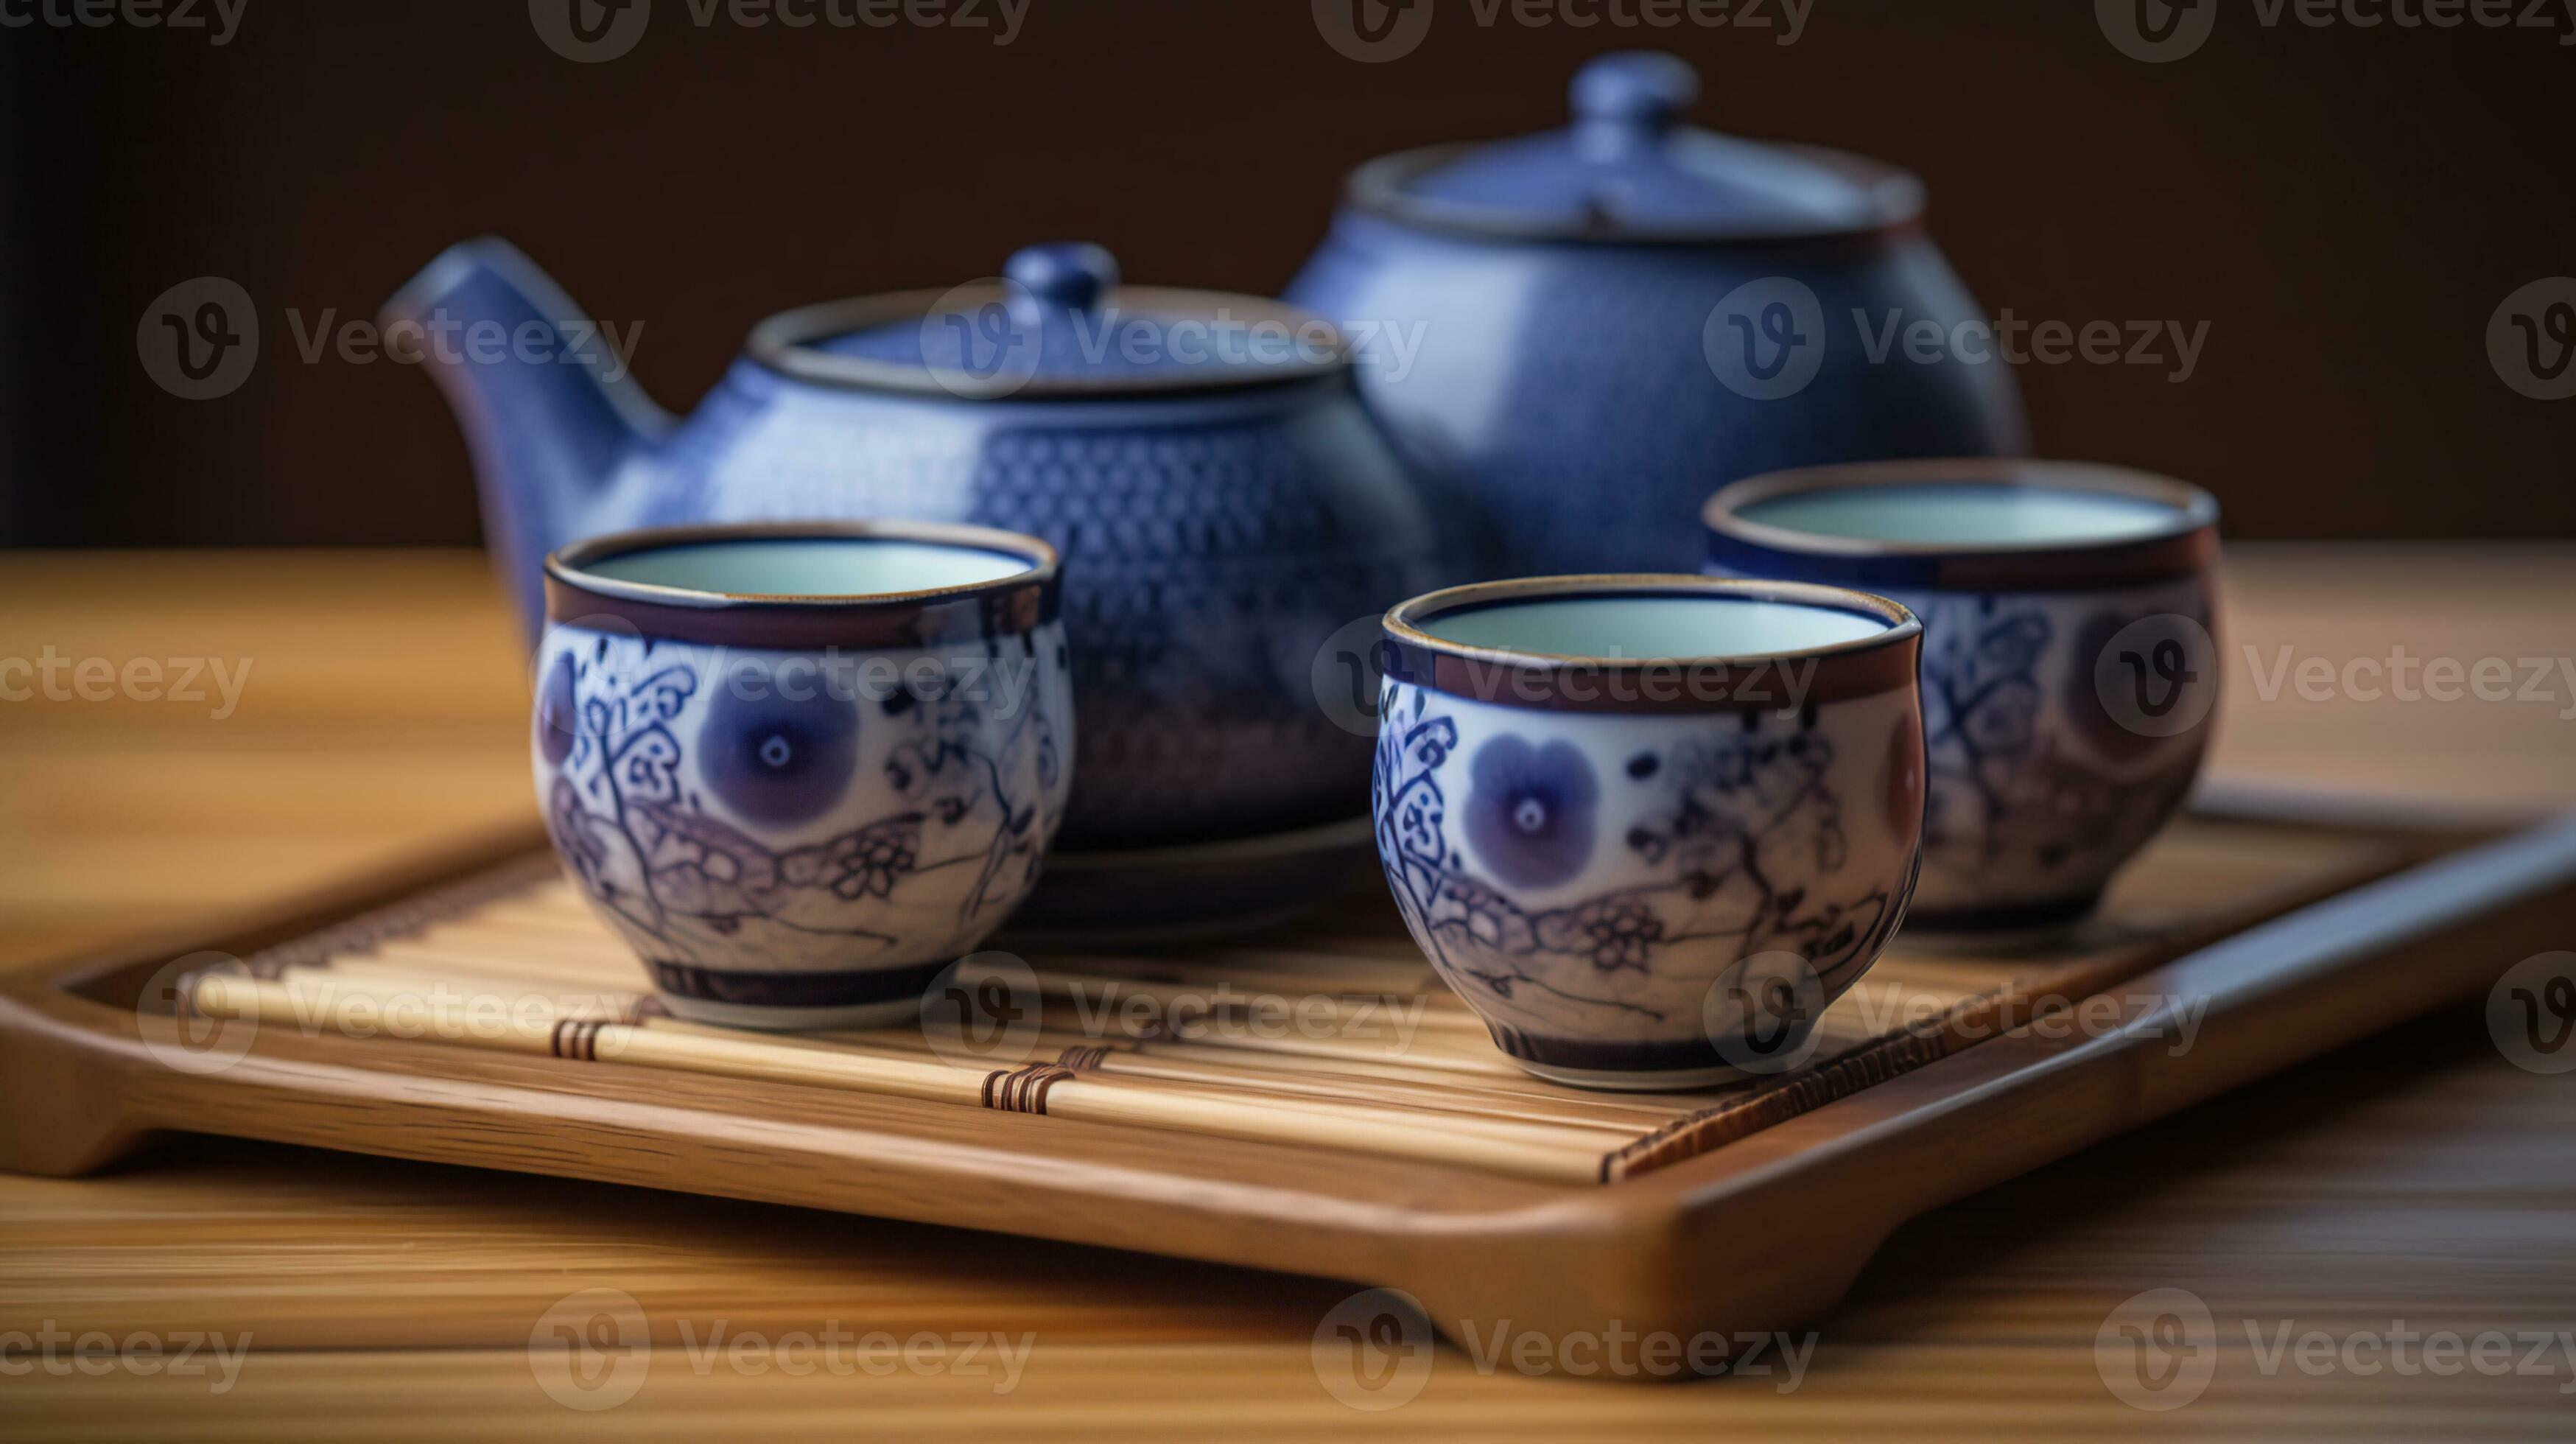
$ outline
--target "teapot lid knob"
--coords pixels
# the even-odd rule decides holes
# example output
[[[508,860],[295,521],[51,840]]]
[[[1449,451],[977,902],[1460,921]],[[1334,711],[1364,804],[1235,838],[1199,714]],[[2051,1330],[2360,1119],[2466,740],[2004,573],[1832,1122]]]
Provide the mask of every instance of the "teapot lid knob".
[[[1698,99],[1699,83],[1695,70],[1681,58],[1664,52],[1630,51],[1605,54],[1581,67],[1570,86],[1570,108],[1577,121],[1608,122],[1624,129],[1661,132]]]
[[[1119,283],[1119,269],[1113,256],[1099,245],[1077,242],[1060,242],[1028,246],[1011,255],[1003,268],[1005,277],[1048,306],[1070,310],[1087,310]]]

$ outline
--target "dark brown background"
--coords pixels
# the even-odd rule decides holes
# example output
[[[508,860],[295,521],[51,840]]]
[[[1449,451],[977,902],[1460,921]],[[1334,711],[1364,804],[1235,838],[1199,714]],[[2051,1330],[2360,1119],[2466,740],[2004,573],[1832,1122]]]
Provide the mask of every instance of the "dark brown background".
[[[2576,532],[2568,459],[2576,402],[2536,403],[2507,389],[2485,359],[2483,328],[2502,298],[2531,279],[2575,271],[2576,195],[2563,174],[2576,55],[2554,31],[2261,28],[2251,0],[2224,0],[2210,44],[2182,62],[2148,67],[2113,50],[2084,0],[1818,0],[1798,45],[1758,31],[1478,28],[1466,0],[1439,0],[1426,42],[1400,62],[1362,66],[1325,46],[1303,0],[1033,1],[1017,43],[997,50],[989,32],[693,28],[681,0],[662,0],[638,50],[601,66],[568,63],[539,43],[521,0],[254,0],[229,47],[171,31],[0,29],[0,328],[0,544],[462,543],[477,535],[463,447],[427,380],[396,364],[302,363],[285,312],[361,317],[447,241],[489,231],[517,240],[602,318],[645,323],[637,371],[661,400],[683,408],[713,379],[758,314],[830,295],[986,275],[1021,241],[1078,236],[1108,243],[1137,280],[1275,290],[1315,242],[1346,166],[1397,145],[1517,132],[1555,123],[1567,74],[1591,52],[1660,43],[1704,68],[1704,123],[1886,155],[1925,174],[1935,231],[1987,307],[2033,318],[2209,321],[2200,370],[2184,385],[2130,366],[2022,368],[2040,450],[2166,469],[2219,491],[2237,535],[2523,535]],[[225,399],[190,404],[155,389],[135,356],[136,319],[165,287],[207,273],[240,281],[260,304],[264,353],[252,381]]]

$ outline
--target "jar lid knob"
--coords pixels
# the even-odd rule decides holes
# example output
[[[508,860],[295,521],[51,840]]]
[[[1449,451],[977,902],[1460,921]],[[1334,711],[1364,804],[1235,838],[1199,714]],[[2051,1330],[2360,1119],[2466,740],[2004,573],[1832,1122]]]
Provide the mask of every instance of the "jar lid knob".
[[[1068,310],[1089,310],[1119,282],[1119,270],[1113,255],[1098,245],[1081,242],[1062,242],[1031,245],[1012,254],[1004,266],[1004,275],[1046,306]]]
[[[1610,123],[1624,129],[1651,133],[1665,131],[1698,100],[1699,82],[1695,69],[1678,57],[1664,52],[1634,51],[1605,54],[1582,66],[1570,85],[1570,108],[1577,121]]]

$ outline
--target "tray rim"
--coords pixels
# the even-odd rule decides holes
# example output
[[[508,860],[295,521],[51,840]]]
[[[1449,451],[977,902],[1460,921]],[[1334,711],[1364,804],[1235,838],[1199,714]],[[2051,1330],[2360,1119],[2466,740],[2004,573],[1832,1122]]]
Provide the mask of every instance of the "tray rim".
[[[2210,998],[2193,1067],[2157,1062],[2161,1039],[2136,1027],[2092,1038],[2002,1035],[1694,1158],[1603,1188],[1558,1187],[1375,1159],[1317,1188],[1298,1179],[1312,1155],[1264,1143],[1172,1152],[1136,1129],[1005,1115],[975,1138],[941,1137],[953,1107],[724,1080],[629,1080],[430,1044],[356,1067],[336,1039],[262,1038],[247,1077],[185,1078],[151,1060],[140,1014],[79,991],[196,949],[244,952],[286,941],[517,859],[546,845],[534,822],[495,830],[233,915],[0,972],[0,1080],[14,1096],[59,1089],[68,1104],[61,1120],[0,1119],[0,1167],[67,1175],[104,1167],[157,1130],[199,1131],[892,1216],[1333,1277],[1409,1290],[1444,1333],[1449,1320],[1511,1318],[1534,1327],[1774,1328],[1803,1323],[1832,1306],[1889,1231],[1915,1214],[2407,1017],[2500,972],[2451,942],[2464,932],[2540,937],[2534,915],[2576,892],[2576,813],[2530,818],[2518,829],[2423,808],[2339,807],[2325,822],[2272,796],[2241,807],[2203,797],[2195,809],[2225,817],[2443,834],[2466,843],[2172,960],[2110,991],[2135,1002],[2202,991]],[[754,1156],[811,1168],[795,1179],[658,1173],[616,1148],[649,1141],[709,1153],[687,1120],[713,1114],[750,1133]],[[511,1158],[435,1137],[442,1121],[503,1126],[545,1117],[597,1150],[579,1160]],[[1017,1174],[1000,1209],[940,1208],[938,1187]],[[373,1098],[376,1135],[356,1131],[356,1116],[290,1118],[298,1098]],[[2292,1006],[2315,975],[2351,974],[2332,1008]],[[1775,1228],[1799,1246],[1744,1249],[1728,1243]]]

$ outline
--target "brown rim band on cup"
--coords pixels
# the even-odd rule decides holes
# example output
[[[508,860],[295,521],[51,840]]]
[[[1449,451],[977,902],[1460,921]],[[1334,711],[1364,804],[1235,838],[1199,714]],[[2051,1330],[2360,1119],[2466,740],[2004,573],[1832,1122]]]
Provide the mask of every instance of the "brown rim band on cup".
[[[870,521],[733,524],[660,528],[616,533],[568,546],[545,559],[546,618],[553,625],[623,623],[644,636],[749,649],[804,650],[826,647],[909,649],[1025,635],[1060,615],[1060,565],[1056,551],[1042,540],[998,529],[943,523]],[[698,590],[619,580],[590,574],[584,568],[610,558],[697,545],[770,540],[901,542],[997,555],[1025,562],[1028,569],[986,581],[914,591],[828,595],[763,594]]]
[[[1679,574],[1633,574],[1522,579],[1451,588],[1403,602],[1386,614],[1383,665],[1388,679],[1458,698],[1532,710],[1640,714],[1756,714],[1910,690],[1916,681],[1922,626],[1910,610],[1890,600],[1842,588],[1798,583],[1728,580]],[[1680,598],[1769,602],[1843,612],[1881,622],[1883,631],[1850,642],[1774,653],[1680,658],[1581,657],[1469,645],[1440,638],[1422,628],[1441,617],[1541,601],[1594,599]]]
[[[1711,563],[1730,571],[1850,587],[1981,592],[2084,592],[2186,579],[2208,571],[2218,552],[2219,506],[2207,492],[2172,478],[2109,465],[2003,458],[1958,458],[1854,463],[1773,472],[1730,483],[1711,496],[1701,511]],[[1988,486],[2119,497],[2161,505],[2171,512],[2165,524],[2140,534],[2102,539],[1990,544],[1886,541],[1803,531],[1750,520],[1744,512],[1767,500],[1836,490]]]

